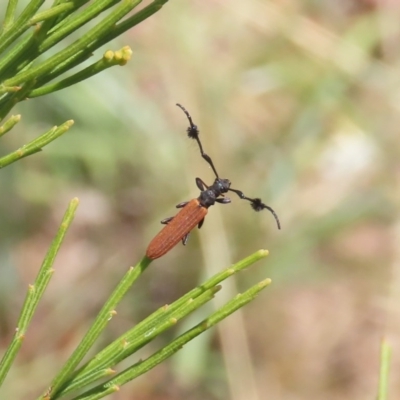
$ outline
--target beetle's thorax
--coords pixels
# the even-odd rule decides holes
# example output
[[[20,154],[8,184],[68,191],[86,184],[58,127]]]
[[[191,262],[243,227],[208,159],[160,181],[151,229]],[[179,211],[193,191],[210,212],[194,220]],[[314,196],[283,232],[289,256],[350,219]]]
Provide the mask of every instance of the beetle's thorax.
[[[202,191],[198,199],[200,205],[207,208],[215,204],[216,199],[222,195],[222,194],[227,192],[231,184],[231,182],[227,179],[216,178],[213,185],[209,186],[206,190]]]
[[[199,197],[198,200],[201,206],[207,208],[215,204],[216,197],[214,191],[209,188],[201,192]]]
[[[227,193],[230,187],[231,183],[229,179],[216,178],[212,186],[209,187],[209,189],[213,191],[218,198],[222,193]]]

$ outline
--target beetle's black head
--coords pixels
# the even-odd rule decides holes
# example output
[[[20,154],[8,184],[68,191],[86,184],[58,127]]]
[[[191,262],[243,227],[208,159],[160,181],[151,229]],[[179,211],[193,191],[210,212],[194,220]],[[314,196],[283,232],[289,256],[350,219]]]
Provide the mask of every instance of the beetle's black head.
[[[215,192],[219,193],[220,194],[228,192],[229,189],[231,185],[231,183],[229,179],[216,178],[213,185],[212,186]]]
[[[199,202],[203,207],[208,208],[213,205],[215,204],[216,198],[217,197],[214,191],[210,188],[201,192],[199,198],[198,197]]]

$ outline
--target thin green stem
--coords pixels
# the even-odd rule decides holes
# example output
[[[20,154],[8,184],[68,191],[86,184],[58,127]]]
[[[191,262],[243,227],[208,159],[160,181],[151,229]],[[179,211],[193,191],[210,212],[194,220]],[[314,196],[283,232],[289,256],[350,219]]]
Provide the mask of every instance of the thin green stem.
[[[53,70],[42,76],[37,82],[36,86],[39,88],[48,82],[54,79],[62,74],[67,71],[75,67],[89,58],[93,56],[93,52],[89,50],[90,46],[85,51],[81,51],[73,55],[65,61],[56,66]]]
[[[53,21],[52,27],[49,31],[49,33],[51,33],[55,31],[60,25],[58,24],[68,23],[68,21],[72,18],[74,18],[74,15],[70,15],[72,14],[79,8],[83,5],[90,2],[92,0],[76,0],[74,1],[75,5],[75,9],[71,9],[60,15]],[[57,5],[61,4],[62,0],[60,0],[58,4]]]
[[[109,34],[111,36],[105,36],[103,40],[107,42],[125,32],[149,17],[161,9],[169,0],[156,0],[138,12],[117,25],[114,28]]]
[[[59,126],[54,127],[48,131],[12,153],[0,158],[0,169],[5,167],[20,159],[25,157],[36,153],[42,150],[43,147],[63,134],[73,125],[73,121],[69,120]]]
[[[23,11],[16,21],[11,25],[7,31],[5,31],[1,37],[0,46],[0,54],[15,40],[19,37],[31,26],[28,21],[36,12],[43,4],[45,0],[31,0],[27,6]]]
[[[236,296],[212,315],[188,331],[181,335],[169,344],[154,354],[143,361],[140,361],[117,375],[105,383],[98,386],[81,395],[74,398],[73,400],[96,400],[102,398],[109,392],[111,387],[114,391],[118,390],[124,384],[143,374],[162,362],[174,354],[179,350],[187,343],[194,338],[210,328],[214,325],[251,301],[258,295],[260,291],[270,284],[271,280],[267,279],[252,287],[242,294]]]
[[[19,115],[13,115],[1,126],[0,127],[0,137],[4,135],[8,132],[20,121],[21,117],[21,115],[17,114]]]
[[[0,96],[6,93],[13,93],[17,92],[22,88],[19,86],[11,86],[11,87],[0,84]]]
[[[34,80],[27,82],[21,87],[15,88],[16,90],[14,92],[10,91],[0,101],[0,121],[2,121],[11,109],[19,102],[25,99],[27,95],[33,88],[36,82]],[[0,89],[1,91],[1,86]]]
[[[21,67],[29,62],[26,58],[27,51],[31,47],[37,42],[37,28],[31,34],[26,36],[9,51],[6,55],[1,58],[0,63],[0,80],[2,81],[8,77],[8,76],[12,76],[15,71],[18,70],[18,64],[21,63]],[[24,57],[24,62],[19,60]]]
[[[91,370],[83,376],[66,382],[66,384],[56,393],[52,392],[51,400],[55,400],[62,397],[68,393],[81,389],[88,385],[101,379],[109,377],[115,375],[116,371],[111,368],[101,368],[99,369]],[[122,347],[123,343],[120,344]]]
[[[80,362],[90,349],[95,341],[108,324],[109,322],[116,313],[115,309],[116,307],[128,290],[145,270],[152,261],[145,256],[135,267],[130,267],[128,271],[118,285],[99,313],[91,327],[57,376],[53,380],[48,391],[39,398],[41,399],[45,399],[49,392],[56,393],[65,382]]]
[[[390,370],[391,348],[384,337],[381,342],[380,363],[379,385],[378,394],[377,400],[387,400],[388,398],[389,374]]]
[[[50,280],[54,270],[52,268],[56,256],[67,231],[73,219],[79,201],[75,198],[70,203],[61,223],[59,230],[50,247],[46,255],[34,284],[29,286],[27,295],[24,303],[13,339],[0,363],[0,387],[3,382],[20,348],[28,328],[30,322],[41,298]]]
[[[34,15],[29,21],[29,25],[34,25],[38,23],[58,16],[66,12],[71,11],[75,8],[76,8],[76,1],[69,1],[71,2],[62,3],[49,9],[50,10],[45,10]]]
[[[5,32],[9,30],[12,25],[14,21],[16,8],[18,3],[18,0],[9,0],[8,3],[4,20],[2,28],[0,35],[0,39],[4,33]]]
[[[129,60],[132,54],[131,49],[127,46],[116,52],[108,51],[106,52],[101,60],[97,61],[81,71],[61,81],[32,90],[27,96],[30,98],[41,96],[57,91],[61,90],[65,88],[87,79],[99,73],[104,70],[116,65],[125,65]]]
[[[168,0],[156,0],[135,14],[116,25],[108,32],[103,36],[97,39],[90,46],[90,52],[92,52],[98,48],[112,40],[141,22],[155,13],[161,9],[164,4],[168,2]]]
[[[64,21],[61,26],[55,27],[54,32],[41,43],[39,47],[39,52],[42,53],[52,47],[59,42],[68,35],[84,25],[88,22],[93,19],[106,10],[119,2],[121,0],[99,0],[91,4],[78,15],[68,21],[68,23]]]

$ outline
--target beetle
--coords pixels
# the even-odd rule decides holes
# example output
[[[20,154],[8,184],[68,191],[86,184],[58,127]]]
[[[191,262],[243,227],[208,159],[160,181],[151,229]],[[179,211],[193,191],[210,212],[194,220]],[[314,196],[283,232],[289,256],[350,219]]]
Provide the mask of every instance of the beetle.
[[[202,144],[199,138],[199,130],[196,124],[194,124],[189,112],[180,104],[176,104],[186,115],[190,125],[187,129],[187,134],[189,138],[196,140],[199,147],[202,158],[209,164],[215,175],[214,183],[209,187],[200,178],[196,178],[196,185],[201,191],[199,197],[186,202],[179,203],[176,207],[181,209],[175,216],[163,219],[161,223],[166,225],[153,239],[150,243],[146,252],[146,256],[150,259],[154,260],[164,255],[170,250],[181,240],[185,246],[190,233],[197,225],[200,229],[208,212],[208,208],[216,203],[227,204],[231,202],[230,198],[223,196],[229,191],[236,193],[241,199],[249,201],[252,208],[257,212],[266,209],[270,211],[274,217],[276,221],[278,229],[282,228],[278,217],[274,210],[269,206],[263,203],[260,198],[250,198],[245,196],[242,191],[230,187],[231,183],[229,179],[220,178],[210,157],[204,152]]]

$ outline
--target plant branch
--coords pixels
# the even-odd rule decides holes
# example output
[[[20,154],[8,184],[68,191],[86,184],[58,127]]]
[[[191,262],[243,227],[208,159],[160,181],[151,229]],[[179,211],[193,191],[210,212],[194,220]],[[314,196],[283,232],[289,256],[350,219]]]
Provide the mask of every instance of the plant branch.
[[[142,328],[146,325],[146,329],[141,329],[140,332],[134,328],[130,331],[124,337],[113,342],[108,348],[112,347],[112,351],[107,352],[112,356],[107,360],[109,365],[98,368],[86,368],[86,373],[79,375],[70,382],[66,382],[65,390],[56,394],[54,398],[60,397],[70,391],[82,388],[95,382],[95,376],[101,372],[104,374],[114,365],[126,358],[134,352],[141,348],[163,332],[176,324],[180,320],[200,307],[213,298],[216,293],[222,288],[219,285],[206,291],[195,299],[191,299],[173,312],[165,313],[162,317],[153,324],[141,324]],[[101,357],[105,354],[102,350],[95,358],[98,363],[105,364]],[[168,307],[163,307],[164,310]]]
[[[170,305],[162,307],[130,330],[122,335],[74,373],[70,379],[63,386],[58,394],[61,395],[93,382],[92,378],[95,374],[113,367],[118,363],[132,354],[146,344],[156,336],[176,322],[170,322],[182,318],[188,313],[180,315],[190,308],[190,304],[195,301],[206,292],[217,287],[220,283],[236,273],[242,271],[269,254],[267,250],[260,250],[255,253],[219,273],[218,273],[199,286],[189,292]]]
[[[2,33],[0,44],[0,53],[2,53],[7,47],[27,30],[31,26],[28,21],[35,13],[41,6],[45,0],[31,0],[27,6],[21,14],[13,24],[11,24],[7,30]]]
[[[21,87],[15,87],[15,90],[9,90],[7,94],[0,100],[0,121],[2,121],[11,109],[19,102],[25,99],[27,95],[33,88],[36,82],[34,80],[27,82]],[[4,87],[0,87],[0,91],[6,88]]]
[[[128,271],[118,285],[105,304],[86,334],[83,339],[73,353],[59,373],[53,380],[48,391],[45,392],[39,399],[45,400],[49,393],[56,393],[64,383],[90,349],[95,341],[116,313],[115,308],[132,285],[145,270],[151,262],[151,260],[145,257],[134,267],[130,267]]]
[[[52,47],[59,42],[68,35],[84,25],[88,22],[93,19],[106,10],[121,1],[119,0],[99,0],[91,4],[78,15],[71,19],[67,21],[63,19],[61,26],[57,26],[53,29],[54,33],[50,34],[39,46],[39,54],[42,53]],[[133,6],[132,8],[136,6],[136,5],[143,0],[138,0]]]
[[[242,294],[236,296],[217,311],[190,330],[181,335],[169,344],[154,354],[143,361],[140,361],[117,375],[106,382],[73,399],[74,400],[96,400],[101,398],[108,394],[119,390],[120,386],[143,374],[173,355],[187,343],[225,318],[254,299],[272,280],[266,279],[252,287]]]
[[[132,52],[129,46],[125,46],[120,50],[115,52],[111,51],[108,51],[104,54],[102,59],[96,62],[79,72],[61,81],[32,90],[28,95],[29,98],[32,98],[45,95],[65,88],[87,79],[99,73],[104,70],[116,65],[124,66],[128,62],[132,54]]]
[[[0,128],[0,137],[4,135],[8,132],[20,121],[21,117],[21,115],[19,114],[17,115],[12,115]]]
[[[5,32],[9,30],[12,25],[14,21],[16,8],[18,3],[18,0],[9,0],[8,3],[6,11],[5,17],[1,31],[0,35],[0,39]]]
[[[51,278],[54,271],[52,267],[56,256],[67,231],[72,221],[79,202],[75,197],[70,203],[61,223],[59,230],[50,247],[46,255],[34,284],[29,286],[28,290],[13,339],[0,363],[0,387],[3,382],[21,346],[31,320],[42,296]]]
[[[73,55],[87,47],[92,42],[103,35],[106,32],[119,20],[140,3],[141,0],[124,0],[117,8],[88,32],[76,41],[38,66],[22,72],[3,82],[7,86],[13,86],[34,78],[37,79],[51,71],[56,65],[63,62]]]
[[[28,23],[32,26],[40,22],[42,22],[52,18],[57,17],[66,12],[73,11],[77,6],[77,2],[75,1],[69,1],[71,2],[67,2],[59,4],[47,10],[40,12],[36,14],[30,19]]]
[[[42,150],[43,147],[63,134],[73,125],[73,121],[69,120],[62,124],[63,125],[53,127],[47,132],[10,154],[0,158],[0,169],[6,166],[11,164],[16,161],[27,156],[34,154]]]

